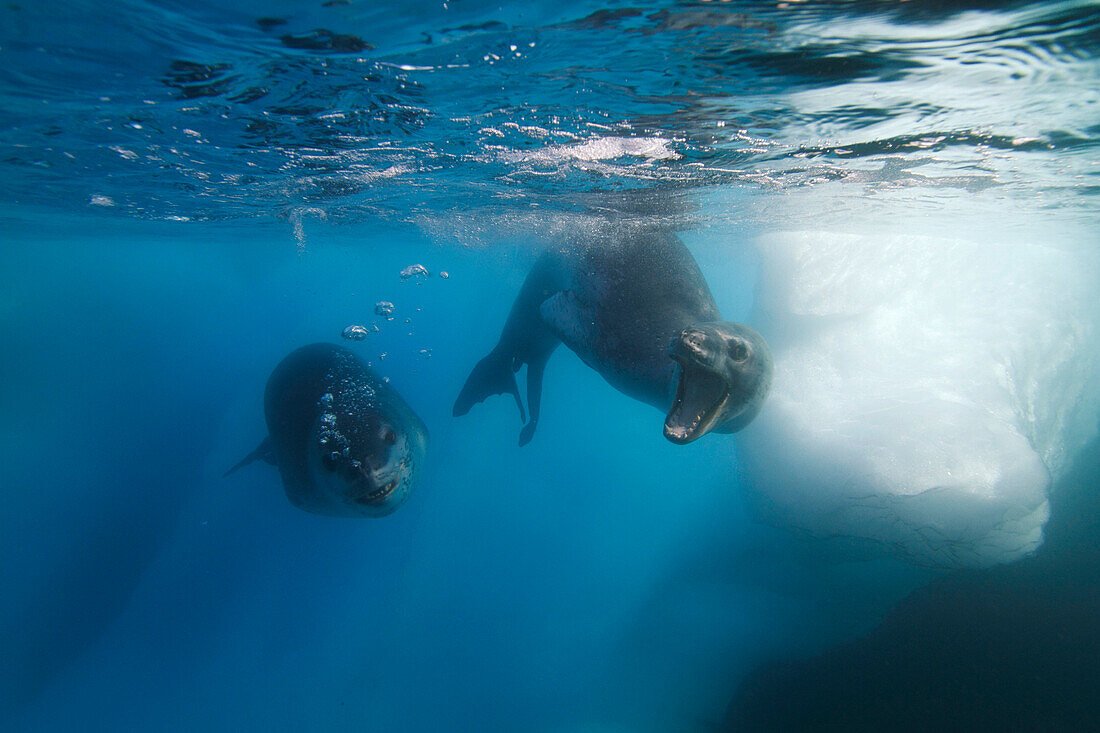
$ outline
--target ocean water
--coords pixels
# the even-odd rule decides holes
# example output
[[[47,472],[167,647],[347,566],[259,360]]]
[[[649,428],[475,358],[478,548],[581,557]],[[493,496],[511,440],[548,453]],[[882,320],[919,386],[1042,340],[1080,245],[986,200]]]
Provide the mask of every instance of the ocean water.
[[[296,1],[55,0],[0,5],[0,623],[0,730],[543,731],[1078,730],[1100,725],[1098,426],[1100,422],[1100,4],[1093,2],[666,2]],[[457,419],[451,407],[470,369],[493,345],[527,271],[546,245],[648,228],[677,232],[699,263],[724,317],[759,329],[775,352],[775,384],[763,411],[746,430],[677,447],[662,437],[662,414],[619,393],[565,348],[550,360],[536,439],[520,449],[513,401],[497,396]],[[344,344],[390,380],[431,432],[427,470],[400,510],[379,520],[308,515],[286,501],[276,469],[260,463],[221,477],[264,436],[263,389],[270,371],[291,350],[317,340]],[[360,342],[340,337],[351,324],[379,327]],[[378,301],[394,303],[392,321],[374,314]],[[429,275],[400,277],[414,263]]]

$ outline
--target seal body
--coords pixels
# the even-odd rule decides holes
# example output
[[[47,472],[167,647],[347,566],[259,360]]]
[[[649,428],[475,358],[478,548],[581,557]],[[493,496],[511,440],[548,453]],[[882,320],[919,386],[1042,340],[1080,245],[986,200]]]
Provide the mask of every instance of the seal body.
[[[292,504],[306,511],[333,516],[377,517],[389,514],[404,502],[417,482],[426,454],[428,435],[425,425],[398,393],[353,353],[336,345],[320,343],[299,348],[280,361],[266,384],[264,405],[269,438],[228,473],[255,459],[267,460],[278,467],[286,494]]]
[[[679,239],[670,233],[652,231],[618,235],[547,250],[534,265],[517,297],[496,348],[475,367],[454,405],[454,415],[461,415],[490,394],[513,393],[525,421],[522,401],[512,373],[527,364],[527,395],[530,418],[520,435],[521,446],[531,439],[539,416],[541,385],[546,362],[558,344],[564,343],[619,391],[667,412],[664,435],[673,442],[688,443],[709,431],[732,432],[746,426],[761,408],[771,383],[772,358],[765,340],[749,326],[724,321],[695,259]]]

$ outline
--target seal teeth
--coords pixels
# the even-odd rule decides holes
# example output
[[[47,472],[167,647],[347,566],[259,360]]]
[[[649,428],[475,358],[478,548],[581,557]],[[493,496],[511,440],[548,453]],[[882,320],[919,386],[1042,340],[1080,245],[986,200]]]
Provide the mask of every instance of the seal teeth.
[[[386,499],[397,489],[399,481],[395,479],[373,490],[354,498],[356,502],[362,504],[373,504],[382,502]]]
[[[710,430],[720,415],[729,397],[729,393],[720,377],[708,370],[700,368],[692,368],[681,362],[681,372],[677,385],[676,394],[665,421],[664,432],[666,438],[675,443],[684,444],[694,441]]]

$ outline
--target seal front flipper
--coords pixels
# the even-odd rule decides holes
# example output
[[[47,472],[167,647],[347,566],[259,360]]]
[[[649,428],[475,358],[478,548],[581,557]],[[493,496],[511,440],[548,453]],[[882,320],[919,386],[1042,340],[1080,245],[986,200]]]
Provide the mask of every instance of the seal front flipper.
[[[270,437],[265,437],[258,447],[223,474],[223,478],[227,477],[239,469],[257,460],[261,460],[271,465],[276,465],[276,460]]]
[[[498,346],[476,365],[467,379],[453,407],[453,416],[457,417],[467,414],[474,404],[481,402],[489,396],[508,393],[514,396],[521,418],[521,422],[526,422],[526,415],[515,378],[512,355],[505,353]]]
[[[573,290],[563,290],[552,295],[541,304],[539,310],[542,321],[557,338],[586,362],[591,364],[590,355],[593,351],[593,345],[599,337],[590,311]]]

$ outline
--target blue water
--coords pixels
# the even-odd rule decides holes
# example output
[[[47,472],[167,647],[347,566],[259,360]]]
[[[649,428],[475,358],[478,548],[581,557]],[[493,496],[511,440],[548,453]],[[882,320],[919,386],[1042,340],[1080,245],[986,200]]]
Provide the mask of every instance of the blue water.
[[[1097,280],[1100,7],[1094,2],[1003,3],[489,2],[207,2],[58,0],[0,6],[0,487],[0,728],[21,731],[681,731],[738,729],[738,687],[763,665],[821,654],[872,631],[906,595],[960,569],[1052,560],[1054,578],[1087,568],[1096,533],[1077,497],[1091,496],[1100,405]],[[699,262],[725,318],[754,324],[780,352],[776,399],[760,426],[678,447],[662,438],[660,413],[621,395],[564,348],[550,361],[537,439],[522,449],[512,400],[496,397],[456,420],[450,408],[472,365],[492,347],[525,274],[544,244],[623,222],[676,230]],[[295,347],[317,341],[343,342],[390,379],[431,431],[429,466],[410,501],[384,520],[344,520],[305,514],[285,501],[275,469],[258,463],[223,480],[220,475],[263,438],[262,388],[274,365]],[[842,415],[853,399],[833,382],[848,377],[870,394],[918,348],[941,355],[940,342],[909,330],[910,315],[969,326],[939,330],[960,359],[907,385],[992,414],[1035,456],[1019,473],[999,456],[1020,451],[997,431],[969,453],[976,475],[1038,476],[1033,484],[951,493],[915,514],[942,536],[923,544],[877,515],[854,527],[806,475],[829,482],[837,450],[801,425],[822,423],[808,394],[827,394]],[[920,282],[935,302],[862,320],[877,346],[829,372],[797,370],[803,353],[837,354],[821,336],[857,317],[813,289],[833,282],[844,302],[872,302],[873,282]],[[921,452],[929,430],[900,418],[852,447],[891,479],[969,465],[936,444]],[[1020,522],[1019,542],[981,533],[986,499],[997,526]],[[882,261],[847,257],[847,235],[871,238]],[[341,341],[346,325],[379,324],[363,342]],[[1057,658],[1061,674],[1091,680],[1097,671]],[[839,253],[816,270],[798,270],[814,251]],[[892,508],[905,486],[872,481]],[[433,276],[402,281],[400,270],[418,262]],[[952,278],[968,266],[990,273],[987,281]],[[392,322],[373,315],[381,300],[396,305]],[[851,408],[872,422],[880,404]],[[1028,328],[1006,338],[1005,317]],[[1079,516],[1072,532],[1049,530]]]

